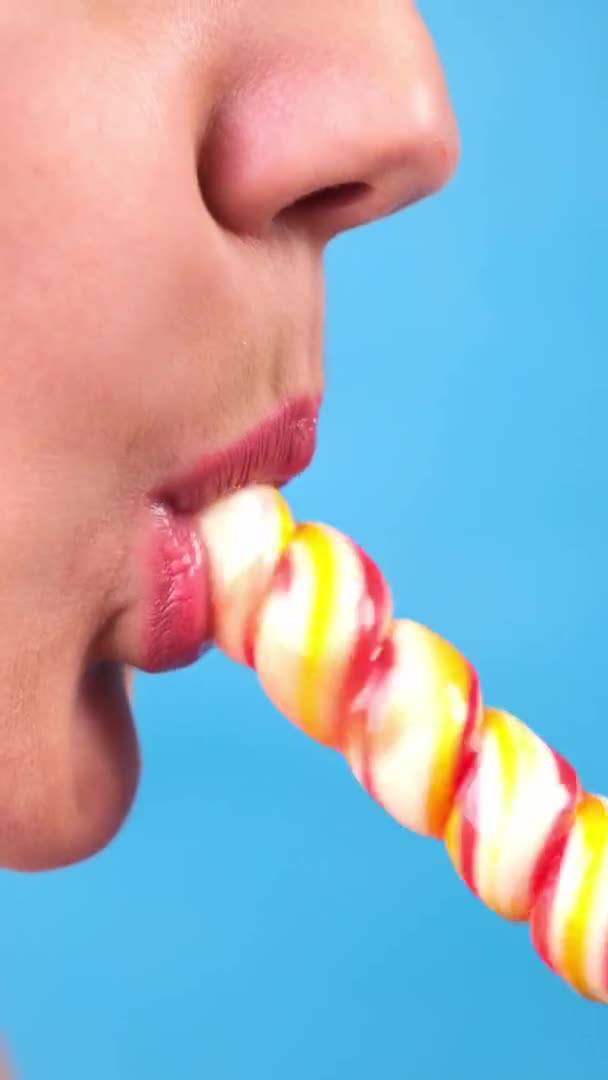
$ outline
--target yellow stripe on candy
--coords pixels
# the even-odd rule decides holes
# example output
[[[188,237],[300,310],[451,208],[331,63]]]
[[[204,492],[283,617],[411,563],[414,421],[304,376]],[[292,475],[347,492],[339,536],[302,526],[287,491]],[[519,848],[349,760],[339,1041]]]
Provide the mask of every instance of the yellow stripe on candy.
[[[433,634],[434,663],[437,668],[439,677],[446,687],[438,701],[437,715],[433,718],[436,722],[437,738],[431,769],[427,805],[428,833],[440,838],[444,832],[447,818],[450,813],[454,776],[465,727],[470,689],[470,673],[461,655],[446,641]]]
[[[486,723],[487,729],[496,742],[502,774],[502,787],[505,804],[505,811],[509,811],[515,798],[517,786],[517,770],[518,756],[522,751],[526,754],[527,740],[521,737],[521,732],[505,714],[497,710],[489,708],[486,712]]]
[[[445,794],[450,785],[450,779],[453,772],[454,748],[456,740],[453,733],[447,724],[441,726],[437,741],[437,745],[432,766],[430,787],[428,795],[427,814],[427,823],[428,832],[434,836],[440,836],[445,824],[446,812],[446,803]],[[447,809],[449,813],[449,804]]]
[[[298,713],[301,725],[313,738],[323,735],[319,715],[319,698],[323,691],[321,675],[323,659],[329,636],[335,604],[337,571],[332,540],[322,528],[313,524],[303,524],[296,529],[296,541],[305,544],[313,566],[314,586],[307,637],[301,665],[298,690]]]
[[[565,922],[562,949],[562,962],[564,975],[580,993],[587,995],[590,991],[585,972],[586,937],[589,928],[593,905],[599,883],[608,844],[608,808],[597,796],[585,795],[577,808],[574,827],[579,833],[581,841],[581,855],[582,863],[579,888]]]
[[[461,854],[461,845],[460,841],[461,833],[461,824],[462,812],[459,805],[455,805],[449,817],[445,831],[444,840],[448,853],[455,868],[458,874],[462,875]]]
[[[291,540],[295,532],[296,528],[290,509],[286,501],[280,493],[276,490],[275,494],[279,519],[279,549],[281,553],[287,546]]]
[[[501,711],[489,708],[486,712],[485,737],[493,740],[500,772],[500,791],[493,793],[500,801],[497,823],[498,829],[488,842],[489,871],[488,875],[489,893],[485,898],[486,902],[497,911],[502,907],[499,898],[495,893],[499,859],[501,854],[502,828],[506,816],[510,814],[517,794],[519,754],[523,753],[529,759],[530,755],[527,740],[521,737],[521,732],[508,715]]]

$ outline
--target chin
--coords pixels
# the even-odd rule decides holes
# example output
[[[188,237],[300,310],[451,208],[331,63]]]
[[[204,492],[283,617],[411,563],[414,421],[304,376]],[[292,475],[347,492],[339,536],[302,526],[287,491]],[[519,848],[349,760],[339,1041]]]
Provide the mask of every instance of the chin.
[[[85,689],[79,692],[71,710],[64,716],[55,715],[44,730],[54,732],[55,736],[45,735],[44,741],[20,752],[21,768],[10,766],[10,774],[17,777],[0,795],[0,867],[21,871],[40,871],[60,868],[88,859],[106,847],[123,825],[135,798],[140,774],[140,757],[124,672],[118,665],[103,664],[88,672]],[[92,715],[89,706],[93,698],[98,699]],[[48,718],[39,718],[41,724]]]

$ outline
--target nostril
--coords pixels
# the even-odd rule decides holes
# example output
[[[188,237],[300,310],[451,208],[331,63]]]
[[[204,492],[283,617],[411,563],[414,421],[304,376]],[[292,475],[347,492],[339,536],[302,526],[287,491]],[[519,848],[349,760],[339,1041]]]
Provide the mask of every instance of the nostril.
[[[357,199],[362,195],[366,194],[370,189],[368,185],[362,182],[346,182],[318,189],[300,198],[293,204],[292,208],[329,209],[339,209]]]
[[[345,182],[319,188],[297,199],[282,211],[281,216],[298,217],[302,215],[334,213],[347,208],[352,204],[359,201],[371,191],[370,186],[363,182]]]

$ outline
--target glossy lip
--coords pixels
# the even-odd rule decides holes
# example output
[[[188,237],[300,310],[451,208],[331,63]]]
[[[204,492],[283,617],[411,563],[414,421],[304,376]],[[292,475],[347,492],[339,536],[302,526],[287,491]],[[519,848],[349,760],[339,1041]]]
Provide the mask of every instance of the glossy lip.
[[[319,398],[303,397],[286,404],[273,416],[265,420],[232,445],[204,456],[190,468],[163,485],[155,494],[154,500],[167,505],[178,514],[196,514],[224,495],[253,483],[282,486],[308,466],[313,458],[316,446],[316,432],[320,402]]]
[[[169,670],[192,663],[208,646],[211,634],[211,606],[206,556],[196,524],[196,516],[222,496],[251,484],[267,484],[280,487],[306,468],[314,457],[320,398],[302,397],[291,401],[232,445],[204,456],[190,468],[164,483],[149,496],[154,512],[154,526],[148,561],[150,588],[145,612],[140,653],[144,670],[154,672]]]

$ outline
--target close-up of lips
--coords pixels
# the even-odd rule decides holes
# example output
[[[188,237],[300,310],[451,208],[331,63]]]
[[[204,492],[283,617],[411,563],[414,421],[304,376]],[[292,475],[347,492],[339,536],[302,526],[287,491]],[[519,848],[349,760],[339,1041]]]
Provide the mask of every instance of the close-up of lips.
[[[122,608],[109,616],[95,642],[96,652],[83,671],[75,721],[96,732],[116,725],[130,734],[118,740],[119,752],[116,767],[124,765],[132,775],[132,758],[129,752],[121,763],[120,748],[134,748],[130,732],[133,718],[129,700],[136,668],[147,673],[161,673],[194,663],[213,643],[214,625],[207,550],[199,527],[202,513],[223,497],[248,487],[265,484],[280,490],[311,463],[315,451],[320,398],[311,395],[290,400],[229,446],[203,455],[197,462],[174,475],[148,495],[141,514],[142,523],[136,546],[139,573],[135,577],[137,592]]]
[[[155,494],[156,528],[150,556],[154,583],[142,635],[143,651],[128,661],[147,671],[161,671],[193,661],[212,640],[213,629],[206,554],[198,526],[198,516],[217,500],[232,492],[254,485],[269,485],[281,488],[310,465],[315,451],[320,400],[310,397],[290,401],[231,446],[203,458],[196,465],[165,485]]]
[[[0,536],[0,867],[4,886],[0,1034],[11,1054],[10,1075],[67,1079],[210,1075],[216,1080],[366,1080],[402,1074],[404,1046],[415,1074],[513,1077],[524,1060],[564,1077],[602,1046],[593,1003],[608,1004],[608,806],[604,735],[589,718],[601,712],[603,489],[606,330],[602,290],[603,173],[604,7],[590,0],[577,9],[516,1],[503,12],[475,0],[453,7],[434,0],[59,0],[6,0],[0,12],[0,112],[3,136],[3,201],[0,213],[0,449],[4,467]],[[488,1036],[471,1059],[460,1039],[473,1014]],[[516,946],[505,923],[524,925]]]
[[[134,719],[129,701],[136,669],[154,674],[193,664],[212,643],[214,628],[207,552],[200,528],[200,515],[222,497],[252,485],[269,485],[280,488],[310,465],[315,451],[320,399],[312,396],[289,401],[230,446],[207,454],[150,493],[142,512],[142,525],[136,549],[140,573],[135,578],[139,588],[133,598],[105,621],[102,633],[96,640],[97,657],[92,658],[83,672],[76,721],[97,732],[115,723],[128,731]],[[119,745],[133,750],[133,740],[128,736]],[[129,753],[123,762],[132,775],[132,759]]]

